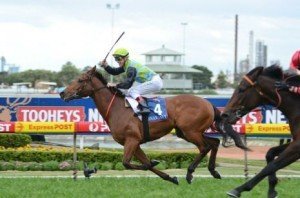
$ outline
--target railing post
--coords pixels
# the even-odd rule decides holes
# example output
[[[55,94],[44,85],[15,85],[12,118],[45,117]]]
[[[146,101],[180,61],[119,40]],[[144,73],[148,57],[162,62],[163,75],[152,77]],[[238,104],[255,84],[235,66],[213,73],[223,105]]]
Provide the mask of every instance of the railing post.
[[[247,156],[248,152],[247,150],[244,150],[244,173],[246,181],[248,178],[248,173],[249,175],[248,170],[249,170],[248,167],[248,154]],[[245,133],[244,137],[244,141],[246,148],[247,146],[247,136]]]
[[[75,131],[73,133],[73,179],[76,180],[77,178],[77,168],[76,164],[77,160],[77,147],[76,143],[77,135]]]

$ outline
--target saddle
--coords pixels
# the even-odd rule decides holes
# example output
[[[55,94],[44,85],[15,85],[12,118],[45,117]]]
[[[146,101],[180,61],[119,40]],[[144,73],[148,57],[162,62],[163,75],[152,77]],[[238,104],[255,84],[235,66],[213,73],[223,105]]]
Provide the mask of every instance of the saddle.
[[[149,126],[149,122],[157,121],[161,121],[167,119],[168,115],[167,116],[166,103],[164,98],[157,97],[155,98],[147,98],[143,97],[147,103],[148,107],[149,107],[150,113],[145,114],[141,114],[140,115],[138,105],[140,104],[134,99],[129,97],[125,97],[125,107],[132,108],[135,114],[136,117],[137,115],[142,122],[143,124],[144,139],[144,143],[150,141]]]

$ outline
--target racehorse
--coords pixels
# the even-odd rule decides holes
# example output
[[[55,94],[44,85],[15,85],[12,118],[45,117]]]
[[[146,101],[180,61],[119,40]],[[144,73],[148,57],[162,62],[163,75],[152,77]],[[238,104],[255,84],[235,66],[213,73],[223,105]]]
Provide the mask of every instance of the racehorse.
[[[226,122],[233,124],[243,116],[255,108],[261,105],[271,105],[276,107],[285,115],[288,120],[293,140],[291,143],[278,146],[272,148],[267,152],[266,157],[267,165],[256,175],[242,185],[228,192],[227,194],[233,197],[239,197],[243,191],[249,191],[263,179],[268,176],[268,181],[269,185],[268,196],[270,198],[276,197],[277,193],[275,187],[278,182],[276,175],[276,171],[289,165],[299,159],[300,155],[300,110],[299,112],[300,107],[299,96],[286,90],[279,89],[274,85],[280,81],[285,81],[291,83],[299,82],[299,76],[285,78],[282,70],[279,66],[274,65],[265,68],[263,67],[257,67],[244,76],[239,85],[235,90],[231,98],[227,104],[222,115]]]
[[[97,71],[95,66],[81,75],[70,83],[60,95],[63,100],[68,101],[90,96],[93,100],[99,112],[109,126],[113,139],[124,147],[123,165],[128,169],[145,170],[150,170],[165,180],[166,180],[178,185],[178,181],[176,177],[171,177],[167,174],[154,168],[158,163],[156,160],[149,160],[139,145],[146,142],[142,131],[143,127],[142,122],[134,114],[133,110],[124,106],[124,96],[117,88],[107,88],[107,82],[103,77],[100,72]],[[158,139],[169,133],[175,128],[178,136],[196,145],[200,152],[188,168],[186,179],[190,184],[193,178],[192,174],[197,166],[210,150],[211,152],[208,168],[214,178],[221,178],[220,174],[215,169],[215,162],[220,140],[216,138],[208,137],[203,134],[212,125],[214,121],[220,122],[220,111],[205,99],[191,95],[186,94],[173,97],[166,98],[166,102],[168,117],[165,121],[151,122],[149,125],[150,137],[151,141]],[[134,155],[142,164],[140,165],[132,164],[131,160]],[[232,126],[225,124],[225,129],[232,133]],[[246,148],[241,141],[236,145],[245,150]],[[221,133],[226,134],[216,125],[216,129]]]

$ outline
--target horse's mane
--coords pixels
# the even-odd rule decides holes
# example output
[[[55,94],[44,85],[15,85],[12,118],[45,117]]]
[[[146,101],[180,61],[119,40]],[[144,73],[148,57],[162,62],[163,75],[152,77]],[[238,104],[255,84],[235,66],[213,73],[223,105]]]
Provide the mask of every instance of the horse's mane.
[[[283,71],[281,67],[279,65],[275,64],[276,65],[272,65],[268,67],[265,67],[262,73],[262,75],[267,76],[276,80],[282,80],[284,76]]]
[[[94,76],[95,76],[106,86],[107,85],[107,81],[103,76],[100,71],[95,70],[97,71],[94,72]]]
[[[94,73],[95,77],[97,77],[97,79],[99,79],[106,87],[107,85],[107,80],[105,79],[101,73],[101,72],[96,70]],[[124,93],[117,88],[115,87],[110,87],[109,90],[114,93],[115,93],[119,96],[121,97],[125,97]]]

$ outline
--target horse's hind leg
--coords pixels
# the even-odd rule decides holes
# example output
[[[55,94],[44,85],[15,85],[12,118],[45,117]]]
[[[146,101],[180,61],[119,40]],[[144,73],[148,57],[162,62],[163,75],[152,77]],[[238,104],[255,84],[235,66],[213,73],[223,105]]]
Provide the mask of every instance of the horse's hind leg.
[[[198,165],[211,149],[209,145],[207,145],[207,146],[203,148],[205,149],[201,149],[200,153],[189,166],[187,171],[186,178],[187,181],[190,185],[193,178],[193,175],[192,175],[195,170],[196,169]]]
[[[268,164],[274,160],[276,156],[277,156],[284,151],[289,144],[284,144],[279,146],[273,147],[270,149],[268,151],[266,155],[266,160]],[[276,176],[276,172],[273,172],[275,173],[269,175],[268,178],[269,185],[268,196],[269,198],[276,197],[277,195],[277,191],[276,193],[275,187],[278,182],[278,180]]]
[[[178,185],[179,184],[178,181],[177,177],[171,177],[167,174],[154,168],[152,165],[149,169],[151,171],[156,174],[163,179],[171,182]],[[153,164],[147,157],[143,150],[142,150],[139,145],[135,153],[135,157],[143,164]]]
[[[216,164],[216,158],[220,142],[221,141],[217,138],[213,138],[205,137],[205,141],[210,143],[211,148],[211,152],[208,165],[208,169],[213,177],[219,179],[221,179],[221,177],[219,173],[215,170]]]
[[[219,142],[220,142],[219,139],[206,137],[203,137],[205,141],[205,145],[204,147],[200,146],[198,146],[200,153],[195,159],[192,163],[188,168],[187,174],[186,177],[187,182],[190,184],[193,178],[193,176],[192,174],[195,170],[204,157],[205,157],[210,150],[212,150],[209,160],[208,168],[211,174],[214,178],[220,179],[221,177],[219,173],[215,170],[215,166],[216,156],[218,150]]]

